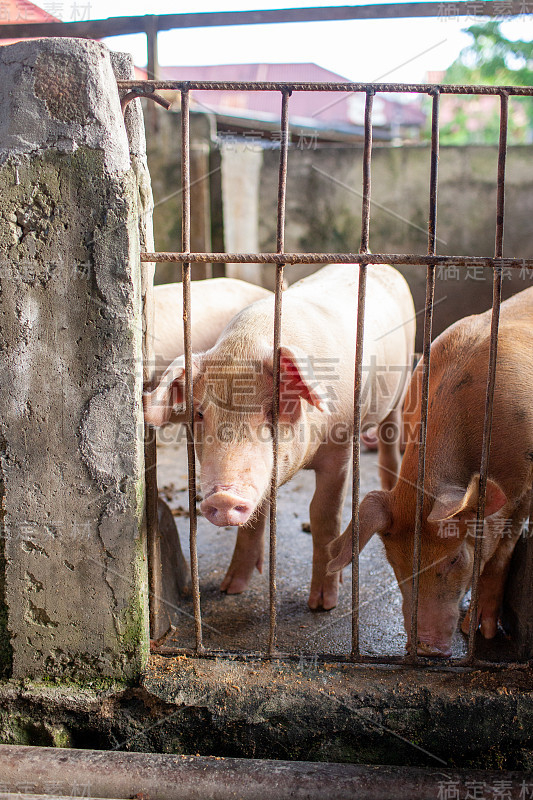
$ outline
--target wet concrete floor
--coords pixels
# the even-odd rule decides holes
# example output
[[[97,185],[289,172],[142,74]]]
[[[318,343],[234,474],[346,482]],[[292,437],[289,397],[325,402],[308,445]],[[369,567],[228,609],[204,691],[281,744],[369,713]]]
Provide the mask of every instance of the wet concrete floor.
[[[351,567],[345,569],[337,607],[329,612],[311,612],[307,606],[312,560],[312,542],[309,530],[309,506],[314,488],[314,472],[304,470],[278,491],[278,545],[277,549],[278,623],[277,646],[280,651],[311,656],[317,653],[349,654],[351,644]],[[206,647],[228,651],[264,652],[268,644],[269,612],[268,552],[265,552],[265,567],[262,576],[256,571],[246,591],[239,595],[228,596],[218,589],[231,559],[235,540],[236,528],[216,528],[198,513],[198,554],[204,643]],[[374,536],[360,557],[360,646],[363,655],[404,655],[406,641],[401,612],[401,595],[391,568],[387,563],[379,536]],[[188,556],[189,526],[186,451],[182,444],[158,444],[158,482],[160,493],[174,512],[184,553]],[[192,600],[186,598],[171,619],[177,633],[165,645],[183,648],[195,647]],[[361,498],[370,490],[380,488],[376,453],[361,452]],[[457,631],[453,645],[453,655],[457,657],[466,654],[465,637]],[[349,525],[351,513],[351,496],[345,502],[343,526]],[[165,439],[170,440],[167,427]]]

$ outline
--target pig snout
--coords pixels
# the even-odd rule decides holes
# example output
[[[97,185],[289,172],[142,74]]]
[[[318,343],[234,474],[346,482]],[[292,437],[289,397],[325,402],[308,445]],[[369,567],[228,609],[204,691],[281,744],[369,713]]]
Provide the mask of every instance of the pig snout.
[[[430,641],[426,641],[422,638],[419,637],[417,644],[417,655],[423,657],[450,658],[452,654],[450,646],[441,642],[437,643]],[[409,643],[407,647],[409,648]]]
[[[456,628],[458,615],[453,608],[440,608],[432,603],[430,607],[422,605],[418,611],[417,640],[417,655],[424,657],[445,658],[450,658],[452,654],[451,645],[454,632]],[[410,602],[404,606],[404,625],[407,635],[407,649],[410,650],[410,640],[411,613]]]
[[[231,490],[220,489],[214,491],[205,498],[200,505],[200,509],[203,515],[213,524],[217,526],[224,526],[243,525],[250,519],[255,507],[254,503],[250,500],[239,495]]]
[[[452,654],[451,643],[455,626],[455,619],[453,626],[451,624],[443,626],[442,622],[429,628],[419,624],[417,634],[417,655],[425,657],[446,658],[450,658]],[[410,645],[410,636],[408,632],[408,639],[407,648],[409,651]],[[406,629],[409,630],[406,620]]]

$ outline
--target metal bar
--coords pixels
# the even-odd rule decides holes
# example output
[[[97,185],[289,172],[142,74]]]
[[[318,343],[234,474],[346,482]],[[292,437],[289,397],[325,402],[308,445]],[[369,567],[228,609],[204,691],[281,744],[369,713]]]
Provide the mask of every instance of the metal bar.
[[[303,91],[336,92],[360,92],[365,93],[369,91],[393,93],[413,93],[433,95],[435,91],[448,95],[490,95],[499,96],[503,90],[510,96],[533,96],[533,86],[507,86],[503,87],[493,86],[391,83],[315,82],[279,82],[259,81],[255,82],[237,81],[205,81],[199,80],[177,81],[142,81],[128,80],[117,82],[120,89],[126,89],[145,86],[148,92],[155,90],[166,90],[179,91],[185,86],[193,91],[275,91],[279,92],[288,91],[294,92]]]
[[[284,800],[288,797],[321,800],[326,797],[334,797],[338,800],[384,800],[401,795],[416,800],[435,798],[441,793],[443,777],[456,791],[455,797],[466,797],[473,783],[487,787],[487,797],[496,798],[496,791],[490,788],[501,782],[502,772],[479,770],[437,769],[289,761],[211,757],[149,753],[70,749],[14,745],[3,745],[0,751],[0,780],[4,796],[31,798],[33,791],[50,797],[50,785],[71,786],[90,787],[91,796],[111,798],[149,797],[155,800],[216,800],[229,800],[237,797],[243,800]],[[505,797],[509,800],[524,798],[525,772],[505,772]],[[30,787],[20,794],[22,785]]]
[[[152,15],[145,16],[145,27],[147,51],[147,77],[151,80],[158,80],[160,76],[158,58],[157,19]],[[146,109],[147,125],[149,133],[153,135],[157,132],[158,124],[158,111],[151,102]]]
[[[274,657],[269,657],[253,651],[230,651],[219,649],[204,649],[199,658],[206,660],[214,660],[222,658],[239,663],[245,662],[268,663],[276,662],[281,663],[301,662],[306,659],[308,663],[347,664],[363,668],[367,665],[384,665],[398,667],[408,672],[422,667],[439,672],[445,671],[457,674],[468,673],[479,668],[492,670],[507,669],[512,666],[524,670],[528,669],[527,663],[516,661],[496,661],[476,660],[475,666],[467,665],[462,661],[454,658],[446,659],[438,659],[420,656],[417,660],[416,667],[409,663],[403,655],[392,656],[359,654],[354,660],[350,654],[346,655],[325,652],[317,653],[290,653],[277,651]],[[163,644],[152,648],[151,652],[166,657],[185,656],[193,658],[197,656],[194,650]]]
[[[372,130],[372,117],[373,99],[375,93],[373,89],[369,89],[366,94],[364,125],[365,132],[364,137],[363,170],[363,175],[362,186],[363,190],[362,207],[362,224],[361,233],[360,254],[369,253],[369,235],[370,213],[371,179]]]
[[[188,413],[187,434],[188,478],[190,523],[190,552],[194,618],[195,624],[196,652],[201,653],[203,649],[197,546],[197,524],[196,501],[197,491],[194,440],[194,413],[192,367],[191,306],[191,262],[183,261],[182,266],[184,342],[185,355],[186,405]],[[184,251],[190,250],[190,166],[189,104],[190,98],[188,90],[183,90],[181,96],[181,140],[182,176],[182,246]]]
[[[273,467],[270,500],[270,535],[269,574],[270,610],[270,622],[268,651],[269,657],[275,652],[277,616],[276,558],[277,544],[277,503],[279,435],[278,425],[279,419],[280,355],[282,314],[283,273],[284,265],[279,263],[276,270],[274,331],[273,352],[274,356],[273,367],[273,397],[272,410],[273,442]],[[282,96],[281,121],[281,140],[278,185],[277,216],[277,234],[276,241],[278,253],[282,253],[284,248],[287,170],[289,134],[289,105],[290,91],[283,91]]]
[[[352,477],[352,580],[351,657],[356,658],[359,653],[359,532],[360,528],[359,511],[360,463],[361,394],[362,384],[362,371],[367,268],[367,264],[360,264],[359,269],[354,382],[354,397],[352,458],[353,462]],[[374,92],[370,91],[366,94],[364,126],[365,132],[363,163],[363,194],[360,253],[368,253],[369,243],[370,200],[371,188],[372,119],[372,112]]]
[[[163,619],[164,609],[161,601],[163,596],[161,553],[161,540],[158,521],[158,497],[156,453],[156,434],[153,428],[145,425],[144,450],[145,468],[147,548],[149,595],[149,617],[150,639],[158,639],[168,628],[168,621],[166,625]]]
[[[502,269],[494,268],[493,299],[488,374],[486,396],[479,484],[479,493],[476,523],[473,573],[470,608],[467,664],[475,659],[475,639],[478,626],[478,608],[481,553],[484,525],[488,468],[492,428],[493,409],[498,343],[498,332],[500,312],[502,280]],[[508,95],[503,91],[501,97],[497,187],[497,199],[495,253],[496,257],[501,258],[503,254],[505,179],[508,119]]]
[[[472,3],[459,1],[455,3],[397,3],[378,5],[347,6],[260,10],[156,15],[154,19],[158,31],[187,28],[322,21],[337,21],[357,19],[385,19],[427,17],[472,16]],[[132,16],[72,22],[22,23],[4,24],[0,26],[0,39],[45,37],[50,36],[63,37],[67,36],[96,38],[145,32],[145,16]],[[475,17],[491,17],[499,15],[502,11],[494,3],[487,0],[476,4]],[[525,13],[522,0],[507,0],[505,6],[505,16],[513,16]]]
[[[157,38],[158,28],[157,17],[153,15],[147,15],[144,17],[145,23],[145,30],[147,41],[147,74],[148,80],[159,80],[160,73],[159,69],[158,52],[158,43]]]
[[[299,264],[326,264],[330,263],[359,264],[398,264],[427,266],[432,265],[445,267],[454,265],[469,268],[477,267],[533,270],[533,258],[501,258],[455,255],[440,255],[373,253],[369,254],[351,253],[230,253],[153,252],[141,254],[141,261],[160,262],[181,262],[185,260],[194,263],[251,263],[264,264],[268,263],[288,265]]]
[[[423,349],[423,366],[421,408],[418,448],[418,467],[414,538],[413,547],[413,565],[409,659],[416,664],[418,657],[417,649],[418,645],[418,603],[421,554],[422,524],[424,504],[426,448],[431,348],[431,342],[435,280],[435,265],[430,263],[427,268],[426,296]],[[437,216],[438,169],[439,149],[439,94],[437,90],[433,95],[430,182],[430,203],[428,223],[428,255],[435,256]]]

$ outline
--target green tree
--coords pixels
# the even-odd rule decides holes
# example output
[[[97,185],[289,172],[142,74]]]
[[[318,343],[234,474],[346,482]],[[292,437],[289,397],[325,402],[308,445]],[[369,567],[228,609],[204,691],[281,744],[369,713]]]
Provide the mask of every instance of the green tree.
[[[443,83],[464,85],[533,86],[533,47],[531,42],[521,40],[511,41],[503,35],[499,22],[490,21],[484,24],[474,25],[464,31],[472,37],[472,41],[445,72]],[[443,98],[454,111],[453,118],[442,126],[441,137],[443,144],[493,143],[498,140],[499,120],[499,101],[495,98],[490,107],[486,100],[481,102],[478,97],[457,96]],[[509,143],[527,143],[533,141],[533,98],[510,98]]]

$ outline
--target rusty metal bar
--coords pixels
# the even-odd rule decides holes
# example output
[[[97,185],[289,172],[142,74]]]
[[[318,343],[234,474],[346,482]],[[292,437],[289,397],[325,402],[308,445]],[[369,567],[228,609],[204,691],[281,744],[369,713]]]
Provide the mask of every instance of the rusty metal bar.
[[[269,657],[274,653],[276,642],[277,608],[276,565],[277,539],[277,496],[278,474],[279,438],[278,423],[279,419],[280,356],[282,313],[283,273],[284,267],[283,263],[278,263],[276,271],[273,358],[273,393],[272,416],[273,454],[273,468],[270,498],[269,577],[270,621],[268,651]],[[280,159],[279,164],[277,213],[277,231],[276,244],[278,253],[282,253],[284,248],[286,195],[289,131],[289,105],[290,91],[282,91]]]
[[[269,263],[286,265],[303,264],[324,264],[333,263],[356,264],[388,264],[424,266],[432,265],[445,267],[446,266],[477,267],[532,270],[533,266],[533,258],[501,258],[455,255],[396,254],[378,253],[365,254],[359,253],[227,253],[154,252],[141,254],[141,261],[160,262],[181,262],[187,260],[193,263],[250,263],[265,264]]]
[[[191,90],[206,91],[281,91],[358,92],[414,93],[432,95],[437,91],[441,94],[462,95],[492,95],[499,96],[503,90],[510,96],[533,96],[533,87],[513,86],[498,87],[493,86],[389,83],[363,83],[343,82],[339,83],[309,82],[277,82],[207,81],[197,80],[183,81],[138,81],[130,80],[117,82],[120,90],[139,86],[148,85],[153,90],[166,90],[179,91],[185,87]]]
[[[353,462],[352,475],[352,586],[351,655],[354,660],[359,654],[359,532],[360,528],[359,511],[361,406],[362,371],[367,268],[367,264],[360,264],[359,269],[357,312],[357,326],[355,356],[354,390],[353,434],[352,457]],[[362,181],[363,189],[360,253],[369,253],[369,233],[371,182],[372,127],[373,90],[366,93],[364,125],[365,131]]]
[[[171,103],[157,94],[152,92],[145,92],[142,87],[138,87],[131,90],[124,95],[121,100],[121,108],[123,115],[127,107],[130,102],[135,99],[142,98],[150,99],[167,110],[171,107]]]
[[[479,483],[479,492],[476,522],[473,573],[470,608],[467,664],[475,660],[475,641],[478,624],[478,610],[481,551],[484,527],[486,496],[486,489],[491,438],[498,343],[498,333],[501,301],[502,273],[501,268],[495,268],[494,272],[490,346],[481,459]],[[503,254],[505,184],[505,174],[507,143],[508,115],[508,94],[501,92],[499,149],[498,156],[495,256],[501,258]]]
[[[191,262],[183,261],[182,266],[184,342],[185,358],[185,385],[186,405],[188,413],[187,434],[188,478],[190,523],[190,558],[196,645],[196,652],[201,653],[203,649],[197,546],[197,523],[196,500],[197,492],[194,438],[194,413],[192,367],[191,304]],[[190,96],[188,90],[183,90],[181,96],[181,147],[182,169],[182,247],[185,253],[190,247],[190,174],[189,155],[190,145],[189,114]]]
[[[168,623],[164,623],[162,602],[163,592],[161,556],[161,540],[158,521],[158,499],[156,451],[156,433],[154,429],[146,425],[144,441],[145,473],[147,546],[149,597],[149,626],[151,639],[158,639],[168,628]]]
[[[416,664],[418,657],[417,651],[418,643],[418,602],[421,555],[422,524],[424,504],[426,448],[431,348],[434,291],[435,285],[435,264],[430,264],[427,269],[423,349],[423,369],[420,426],[419,430],[417,490],[413,552],[413,569],[411,603],[409,659]],[[428,256],[434,256],[436,243],[439,141],[439,91],[433,93],[432,108],[432,126],[430,180],[430,203],[428,223]]]
[[[362,223],[361,234],[360,253],[364,254],[369,253],[369,235],[370,213],[371,179],[372,130],[372,119],[373,99],[375,93],[373,89],[369,89],[366,94],[364,124],[363,176],[362,183],[363,192],[362,205]]]
[[[290,653],[277,650],[274,657],[266,656],[255,651],[235,651],[209,648],[205,648],[198,657],[208,660],[214,660],[221,658],[240,663],[245,662],[269,663],[274,662],[300,662],[304,659],[312,663],[345,664],[360,667],[368,665],[387,665],[400,667],[408,671],[412,669],[421,667],[433,669],[440,672],[444,671],[462,674],[479,669],[506,669],[512,666],[519,669],[528,670],[528,665],[523,661],[489,661],[477,658],[474,665],[466,664],[464,660],[453,657],[447,659],[419,656],[415,666],[403,655],[376,655],[360,654],[354,659],[351,654],[344,654],[324,652],[312,653]],[[151,652],[166,657],[182,656],[193,657],[198,656],[192,648],[178,647],[167,644],[165,639],[165,643],[152,648]]]

